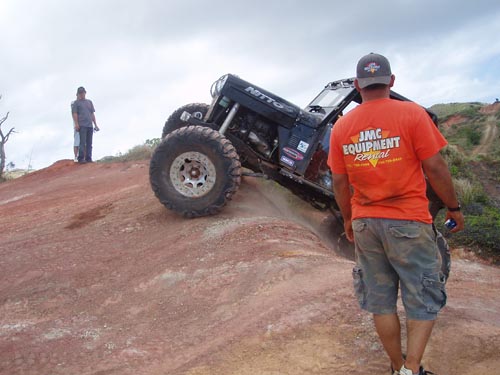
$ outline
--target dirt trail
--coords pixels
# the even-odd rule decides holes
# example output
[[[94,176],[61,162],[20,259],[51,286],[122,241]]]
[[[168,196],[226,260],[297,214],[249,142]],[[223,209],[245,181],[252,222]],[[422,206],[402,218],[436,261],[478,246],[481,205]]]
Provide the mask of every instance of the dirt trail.
[[[497,125],[498,121],[495,115],[490,115],[487,119],[486,124],[486,128],[482,135],[480,143],[473,151],[473,155],[487,155],[489,150],[494,143],[498,141],[499,136],[498,135],[498,127]]]
[[[271,182],[248,178],[244,179],[240,190],[222,213],[213,217],[185,220],[166,210],[153,196],[149,187],[147,163],[75,165],[72,161],[61,161],[48,168],[0,185],[0,374],[92,374],[96,375],[133,374],[232,374],[347,374],[388,373],[388,362],[373,330],[371,318],[359,310],[352,294],[351,277],[352,261],[337,255],[331,247],[334,242],[325,229],[326,215],[315,210]],[[460,258],[454,260],[447,307],[439,319],[424,360],[428,367],[440,375],[497,373],[500,366],[500,269]]]

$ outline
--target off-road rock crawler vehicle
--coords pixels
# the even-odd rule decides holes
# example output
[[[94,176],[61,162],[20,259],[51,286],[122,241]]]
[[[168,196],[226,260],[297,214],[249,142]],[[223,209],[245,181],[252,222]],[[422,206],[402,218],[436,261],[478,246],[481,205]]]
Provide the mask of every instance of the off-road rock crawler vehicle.
[[[212,85],[211,92],[213,99],[212,104],[189,104],[178,109],[166,121],[162,134],[162,141],[155,151],[150,164],[150,178],[153,191],[165,206],[187,217],[203,216],[217,213],[239,188],[242,166],[254,171],[250,175],[268,177],[285,186],[320,209],[337,209],[332,189],[331,174],[326,163],[329,147],[329,140],[332,127],[345,110],[361,102],[361,97],[355,88],[353,79],[345,79],[329,83],[307,107],[303,109],[263,89],[228,73]],[[431,200],[434,204],[433,216],[441,206],[439,200],[430,194]],[[390,97],[400,100],[409,100],[392,91]],[[429,115],[437,122],[435,115],[428,111]]]
[[[313,204],[316,208],[333,211],[340,218],[332,189],[331,173],[326,163],[328,155],[330,132],[339,116],[361,102],[361,97],[354,86],[354,79],[345,79],[328,83],[315,99],[304,109],[234,75],[226,74],[213,83],[211,90],[212,104],[189,104],[176,110],[167,120],[163,129],[161,144],[156,148],[150,164],[150,180],[154,193],[166,207],[188,217],[196,217],[218,213],[238,189],[242,175],[264,176],[276,181]],[[429,187],[432,216],[436,215],[442,204]],[[399,100],[409,100],[391,90],[391,98]],[[436,124],[438,119],[432,112],[427,111]],[[242,166],[253,172],[242,173]]]

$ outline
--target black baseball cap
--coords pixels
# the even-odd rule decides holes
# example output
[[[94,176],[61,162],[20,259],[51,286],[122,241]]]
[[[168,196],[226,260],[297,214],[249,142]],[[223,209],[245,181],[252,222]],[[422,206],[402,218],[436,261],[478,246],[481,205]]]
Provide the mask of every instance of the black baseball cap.
[[[356,76],[358,81],[359,87],[362,88],[375,84],[383,84],[388,85],[391,81],[392,74],[390,64],[387,58],[379,54],[371,53],[370,54],[363,56],[359,61],[357,65],[357,72]]]
[[[84,93],[86,93],[86,91],[84,87],[79,87],[77,90],[77,94]]]

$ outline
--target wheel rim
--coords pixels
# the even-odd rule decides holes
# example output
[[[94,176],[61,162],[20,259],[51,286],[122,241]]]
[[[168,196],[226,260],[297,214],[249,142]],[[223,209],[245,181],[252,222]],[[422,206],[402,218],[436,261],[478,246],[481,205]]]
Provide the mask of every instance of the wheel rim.
[[[216,179],[216,173],[215,166],[207,156],[198,152],[189,152],[179,155],[174,161],[170,169],[170,178],[175,189],[181,194],[187,197],[194,198],[200,197],[205,195],[214,187]]]
[[[203,120],[204,114],[200,111],[196,111],[192,113],[192,116],[196,118],[196,119]]]

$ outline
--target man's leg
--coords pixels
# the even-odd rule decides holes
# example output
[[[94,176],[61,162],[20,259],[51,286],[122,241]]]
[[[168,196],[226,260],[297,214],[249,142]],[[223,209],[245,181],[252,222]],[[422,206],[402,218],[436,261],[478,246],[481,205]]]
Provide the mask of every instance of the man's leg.
[[[434,325],[435,320],[413,320],[407,319],[407,356],[405,364],[405,368],[411,369],[414,374],[418,373],[423,355]]]
[[[85,159],[86,161],[91,162],[92,160],[92,153],[93,133],[93,128],[91,127],[89,128],[88,128],[86,137],[87,141],[86,142],[86,148]]]
[[[431,224],[412,222],[393,224],[389,231],[392,237],[387,238],[391,243],[389,257],[400,278],[401,293],[407,319],[407,356],[404,367],[415,373],[419,372],[420,364],[438,313],[446,302],[445,280],[441,270],[441,259],[436,243],[436,236]],[[405,241],[400,241],[401,237]]]
[[[79,151],[80,139],[80,134],[75,129],[74,131],[74,156],[75,160],[77,160]]]
[[[385,251],[383,238],[385,234],[384,222],[379,219],[357,219],[352,222],[355,237],[357,270],[353,273],[356,294],[361,307],[373,314],[376,331],[389,357],[394,370],[399,370],[404,363],[402,355],[401,342],[401,329],[396,306],[398,294],[399,278],[389,261]]]
[[[393,369],[398,370],[401,368],[404,363],[401,345],[401,330],[400,321],[397,314],[392,314],[380,315],[374,314],[373,317],[377,333],[391,361]]]
[[[79,162],[83,162],[85,159],[86,139],[86,129],[85,127],[81,127],[79,133],[80,131],[80,140],[78,154],[78,160]]]

